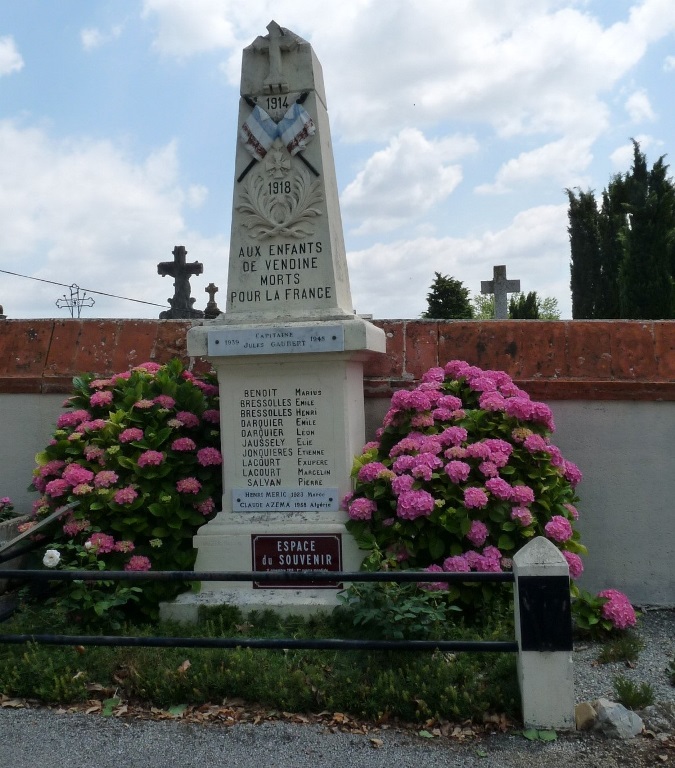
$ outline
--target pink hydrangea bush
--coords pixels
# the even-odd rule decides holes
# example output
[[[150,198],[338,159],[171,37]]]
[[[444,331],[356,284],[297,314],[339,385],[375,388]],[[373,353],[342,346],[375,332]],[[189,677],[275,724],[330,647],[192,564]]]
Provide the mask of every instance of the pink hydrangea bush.
[[[186,370],[177,359],[165,365],[146,363],[105,380],[86,375],[74,380],[74,392],[64,405],[68,409],[59,418],[51,443],[37,458],[38,465],[33,473],[33,488],[41,494],[33,509],[37,521],[68,502],[77,501],[79,506],[49,526],[45,547],[61,552],[60,567],[80,567],[143,571],[153,569],[189,570],[194,564],[193,535],[219,508],[222,491],[218,391],[213,375],[197,376]],[[158,601],[176,594],[175,585],[144,584],[138,605],[148,614],[156,612]]]
[[[362,548],[370,551],[363,564],[369,568],[425,568],[432,572],[502,571],[511,568],[513,554],[534,536],[545,536],[560,550],[567,561],[573,581],[583,575],[583,555],[587,553],[574,526],[578,518],[576,488],[582,477],[577,465],[565,458],[551,439],[555,426],[551,410],[544,404],[533,400],[502,371],[482,370],[463,361],[455,360],[427,372],[414,390],[396,392],[375,441],[367,444],[353,466],[354,490],[342,503],[349,516],[348,527]],[[625,629],[635,625],[635,614],[625,594],[609,589],[594,599],[571,584],[578,623],[583,629],[598,623],[604,630]],[[478,608],[496,591],[488,585],[449,586],[434,581],[429,588],[448,592],[449,600]]]
[[[551,439],[555,424],[549,407],[533,400],[504,372],[481,369],[456,360],[427,372],[414,390],[395,392],[376,441],[368,444],[353,466],[354,491],[344,503],[350,519],[347,526],[364,549],[371,550],[365,561],[366,567],[407,567],[458,572],[479,571],[500,571],[510,567],[512,557],[532,536],[548,537],[567,558],[575,578],[583,572],[582,556],[586,551],[574,526],[577,517],[575,488],[582,477],[577,467],[565,458]],[[454,587],[449,588],[450,598],[466,604],[479,604],[490,591],[489,585]]]

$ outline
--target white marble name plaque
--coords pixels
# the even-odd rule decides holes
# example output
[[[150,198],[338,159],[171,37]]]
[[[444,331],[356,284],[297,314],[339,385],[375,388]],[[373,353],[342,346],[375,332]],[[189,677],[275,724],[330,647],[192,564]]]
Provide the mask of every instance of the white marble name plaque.
[[[317,487],[312,489],[299,487],[295,488],[262,488],[232,489],[232,503],[234,512],[305,511],[337,511],[339,507],[338,488]]]
[[[208,356],[230,356],[330,352],[344,351],[344,327],[340,325],[332,326],[283,326],[261,329],[250,328],[209,330],[207,338]]]

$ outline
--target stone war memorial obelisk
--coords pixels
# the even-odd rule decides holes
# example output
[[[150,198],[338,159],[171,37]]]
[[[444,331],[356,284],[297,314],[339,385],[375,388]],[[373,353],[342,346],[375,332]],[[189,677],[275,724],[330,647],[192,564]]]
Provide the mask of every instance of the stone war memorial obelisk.
[[[371,354],[386,352],[384,331],[355,315],[352,305],[321,67],[310,44],[272,20],[267,33],[243,50],[226,312],[188,333],[188,354],[207,357],[217,372],[220,388],[223,467],[223,510],[195,535],[196,571],[358,570],[363,555],[343,526],[347,515],[339,509],[341,499],[351,488],[350,469],[365,440],[362,362]],[[191,603],[230,603],[248,610],[269,607],[302,612],[335,606],[339,583],[220,582],[203,582],[201,594],[179,598],[174,616]]]

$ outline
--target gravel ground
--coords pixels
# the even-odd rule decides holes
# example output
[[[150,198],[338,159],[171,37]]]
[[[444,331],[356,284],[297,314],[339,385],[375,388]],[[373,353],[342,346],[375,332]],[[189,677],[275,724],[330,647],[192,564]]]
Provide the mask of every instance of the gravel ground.
[[[656,765],[675,765],[675,734],[661,741],[643,735],[625,743],[589,733],[561,734],[553,743],[529,742],[516,731],[489,735],[465,742],[448,739],[422,739],[413,731],[375,729],[362,733],[331,732],[326,727],[278,722],[226,726],[104,718],[99,715],[63,714],[44,708],[0,708],[0,768],[89,768],[92,764],[102,768],[234,767],[239,768],[319,768],[326,765],[332,768],[391,768],[392,764],[400,768],[458,768],[470,765],[491,768],[557,768],[569,762],[577,768],[645,768]],[[574,653],[578,701],[589,700],[602,696],[613,697],[613,680],[618,673],[637,682],[649,682],[654,688],[657,701],[675,702],[675,688],[669,684],[666,670],[675,653],[675,611],[647,611],[640,621],[640,633],[646,644],[634,669],[622,664],[596,665],[597,647],[584,643]]]

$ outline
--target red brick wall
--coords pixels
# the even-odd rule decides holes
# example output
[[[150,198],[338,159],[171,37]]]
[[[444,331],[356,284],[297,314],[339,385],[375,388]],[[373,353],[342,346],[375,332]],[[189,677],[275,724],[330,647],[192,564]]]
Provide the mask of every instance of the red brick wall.
[[[505,370],[534,397],[543,400],[675,400],[675,321],[459,321],[385,320],[375,322],[387,335],[387,355],[375,356],[365,364],[365,395],[371,397],[388,397],[396,389],[413,385],[426,369],[459,357],[483,368]],[[85,371],[105,376],[149,360],[162,362],[176,356],[186,359],[186,332],[194,323],[185,321],[133,320],[0,320],[0,393],[68,393],[72,377]],[[206,361],[195,361],[199,368],[207,367]]]

